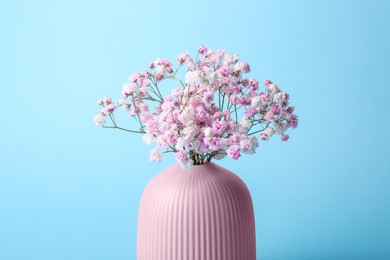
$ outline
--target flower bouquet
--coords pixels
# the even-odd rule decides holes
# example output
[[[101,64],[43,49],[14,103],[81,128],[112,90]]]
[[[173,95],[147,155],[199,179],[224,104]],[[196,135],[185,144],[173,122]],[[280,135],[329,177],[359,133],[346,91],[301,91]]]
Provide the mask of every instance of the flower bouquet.
[[[159,58],[149,63],[149,69],[134,73],[123,86],[121,99],[116,103],[109,97],[105,97],[97,102],[103,108],[93,119],[95,124],[107,128],[114,128],[134,133],[142,134],[145,143],[155,145],[150,154],[150,161],[159,162],[163,153],[173,152],[178,163],[184,168],[207,163],[214,159],[221,159],[227,156],[236,160],[243,154],[254,154],[261,140],[266,141],[278,134],[282,141],[287,141],[289,137],[286,133],[289,127],[296,128],[298,124],[298,119],[294,112],[294,107],[289,104],[289,94],[283,91],[275,84],[269,80],[265,80],[264,88],[260,89],[258,80],[246,76],[250,71],[250,65],[244,61],[240,61],[238,55],[232,55],[222,50],[211,50],[202,45],[199,49],[195,59],[186,52],[177,56],[178,67],[174,67],[171,61]],[[127,129],[119,126],[115,119],[114,114],[120,106],[138,123],[136,129]],[[174,87],[169,95],[162,95],[161,82],[169,80]],[[180,78],[180,69],[185,69],[185,74]],[[108,118],[111,124],[106,124]]]

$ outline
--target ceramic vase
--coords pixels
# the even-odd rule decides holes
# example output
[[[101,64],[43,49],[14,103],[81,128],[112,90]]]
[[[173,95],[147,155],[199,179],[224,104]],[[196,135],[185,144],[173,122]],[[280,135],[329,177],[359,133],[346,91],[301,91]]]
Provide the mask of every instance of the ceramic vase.
[[[249,192],[244,182],[235,174],[212,162],[202,165],[198,165],[188,169],[183,169],[177,164],[163,171],[157,175],[149,182],[144,190],[140,203],[138,220],[137,241],[137,260],[256,260],[255,224],[252,200]]]

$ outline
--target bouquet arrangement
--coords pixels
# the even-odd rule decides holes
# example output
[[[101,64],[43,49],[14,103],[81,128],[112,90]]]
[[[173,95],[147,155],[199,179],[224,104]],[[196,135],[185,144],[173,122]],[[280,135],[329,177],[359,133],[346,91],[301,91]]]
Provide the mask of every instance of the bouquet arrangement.
[[[288,128],[296,128],[298,124],[298,119],[294,112],[294,107],[289,105],[289,94],[283,91],[275,84],[269,80],[265,80],[263,89],[259,90],[259,83],[256,79],[244,77],[250,70],[250,64],[239,60],[239,55],[232,55],[222,50],[211,50],[202,45],[199,49],[195,60],[186,52],[178,55],[177,60],[178,65],[175,70],[171,61],[159,58],[149,63],[149,69],[135,73],[129,77],[129,81],[123,85],[121,100],[115,103],[109,96],[97,101],[102,107],[101,111],[93,118],[95,124],[107,128],[114,128],[134,133],[141,133],[145,143],[155,145],[150,154],[150,161],[159,162],[163,153],[173,152],[177,161],[184,168],[207,163],[214,159],[221,159],[226,156],[230,157],[236,160],[243,154],[254,154],[261,140],[266,141],[278,134],[282,141],[287,141],[289,137],[286,133]],[[118,126],[113,113],[120,107],[124,108],[133,119],[137,121],[137,129],[128,129]],[[172,80],[175,86],[169,95],[163,96],[159,86],[161,81]],[[177,76],[180,68],[186,69],[184,81]],[[106,125],[107,118],[112,122]]]

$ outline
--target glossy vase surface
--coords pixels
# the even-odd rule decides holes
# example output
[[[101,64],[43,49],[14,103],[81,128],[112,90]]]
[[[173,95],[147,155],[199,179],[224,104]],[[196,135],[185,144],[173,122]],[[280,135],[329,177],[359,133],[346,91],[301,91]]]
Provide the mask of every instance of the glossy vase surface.
[[[207,164],[194,166],[187,170],[176,164],[158,174],[149,182],[144,191],[140,203],[138,220],[137,243],[137,260],[256,260],[256,246],[254,212],[251,196],[245,184],[238,176],[226,169],[212,162]]]

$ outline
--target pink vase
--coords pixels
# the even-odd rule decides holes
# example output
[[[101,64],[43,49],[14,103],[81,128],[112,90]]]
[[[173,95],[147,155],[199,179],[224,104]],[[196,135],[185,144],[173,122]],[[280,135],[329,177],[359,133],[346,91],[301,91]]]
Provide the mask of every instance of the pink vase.
[[[253,206],[250,194],[244,182],[237,176],[231,172],[213,163],[202,165],[194,166],[188,170],[184,170],[177,164],[161,172],[150,181],[143,192],[140,204],[138,220],[137,249],[137,260],[256,260],[255,226]]]

